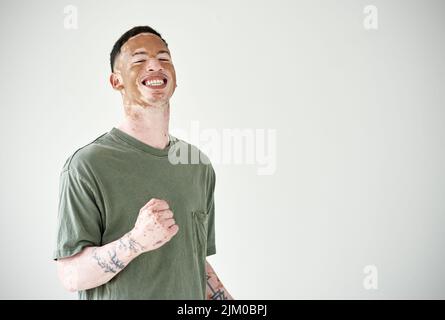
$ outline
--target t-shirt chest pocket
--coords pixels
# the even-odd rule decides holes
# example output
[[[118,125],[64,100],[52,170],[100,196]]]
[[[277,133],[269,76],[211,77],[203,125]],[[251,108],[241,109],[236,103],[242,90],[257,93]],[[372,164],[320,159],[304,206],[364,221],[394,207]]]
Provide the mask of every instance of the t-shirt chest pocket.
[[[207,246],[208,218],[207,212],[199,210],[195,210],[197,211],[192,211],[192,237],[194,245],[194,252],[199,256],[206,256]]]

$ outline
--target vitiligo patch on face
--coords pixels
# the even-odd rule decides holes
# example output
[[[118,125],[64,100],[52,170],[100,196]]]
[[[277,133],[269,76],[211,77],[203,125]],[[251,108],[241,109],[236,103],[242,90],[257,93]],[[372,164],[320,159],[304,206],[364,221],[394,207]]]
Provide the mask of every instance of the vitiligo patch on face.
[[[122,46],[121,52],[116,61],[116,72],[119,72],[122,78],[123,88],[121,91],[124,101],[124,105],[140,107],[151,107],[167,105],[176,88],[176,78],[174,66],[171,60],[169,51],[162,39],[155,35],[146,33],[142,33],[131,38]]]

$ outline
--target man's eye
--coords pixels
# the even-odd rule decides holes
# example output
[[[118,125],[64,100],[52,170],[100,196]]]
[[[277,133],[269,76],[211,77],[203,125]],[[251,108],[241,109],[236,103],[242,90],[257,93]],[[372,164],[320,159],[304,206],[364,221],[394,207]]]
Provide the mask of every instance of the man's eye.
[[[169,61],[169,59],[165,58],[161,58],[158,60],[165,61]]]
[[[139,63],[147,61],[145,60],[140,60],[138,61],[133,62],[135,63]]]

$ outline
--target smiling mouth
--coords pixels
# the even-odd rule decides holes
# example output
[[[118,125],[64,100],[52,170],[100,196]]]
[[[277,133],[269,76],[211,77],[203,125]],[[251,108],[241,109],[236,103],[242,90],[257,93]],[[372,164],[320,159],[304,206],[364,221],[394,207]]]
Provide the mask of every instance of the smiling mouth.
[[[141,84],[146,87],[152,89],[162,89],[166,87],[168,81],[166,77],[162,76],[149,76],[151,77],[146,77],[142,79]]]

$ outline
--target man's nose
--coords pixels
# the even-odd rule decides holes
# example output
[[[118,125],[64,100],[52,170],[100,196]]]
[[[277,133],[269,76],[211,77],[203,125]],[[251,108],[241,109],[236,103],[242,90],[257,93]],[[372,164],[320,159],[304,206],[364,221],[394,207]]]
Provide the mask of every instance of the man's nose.
[[[148,58],[146,63],[145,66],[145,70],[148,71],[156,71],[161,70],[163,69],[161,64],[160,61],[156,58]]]

